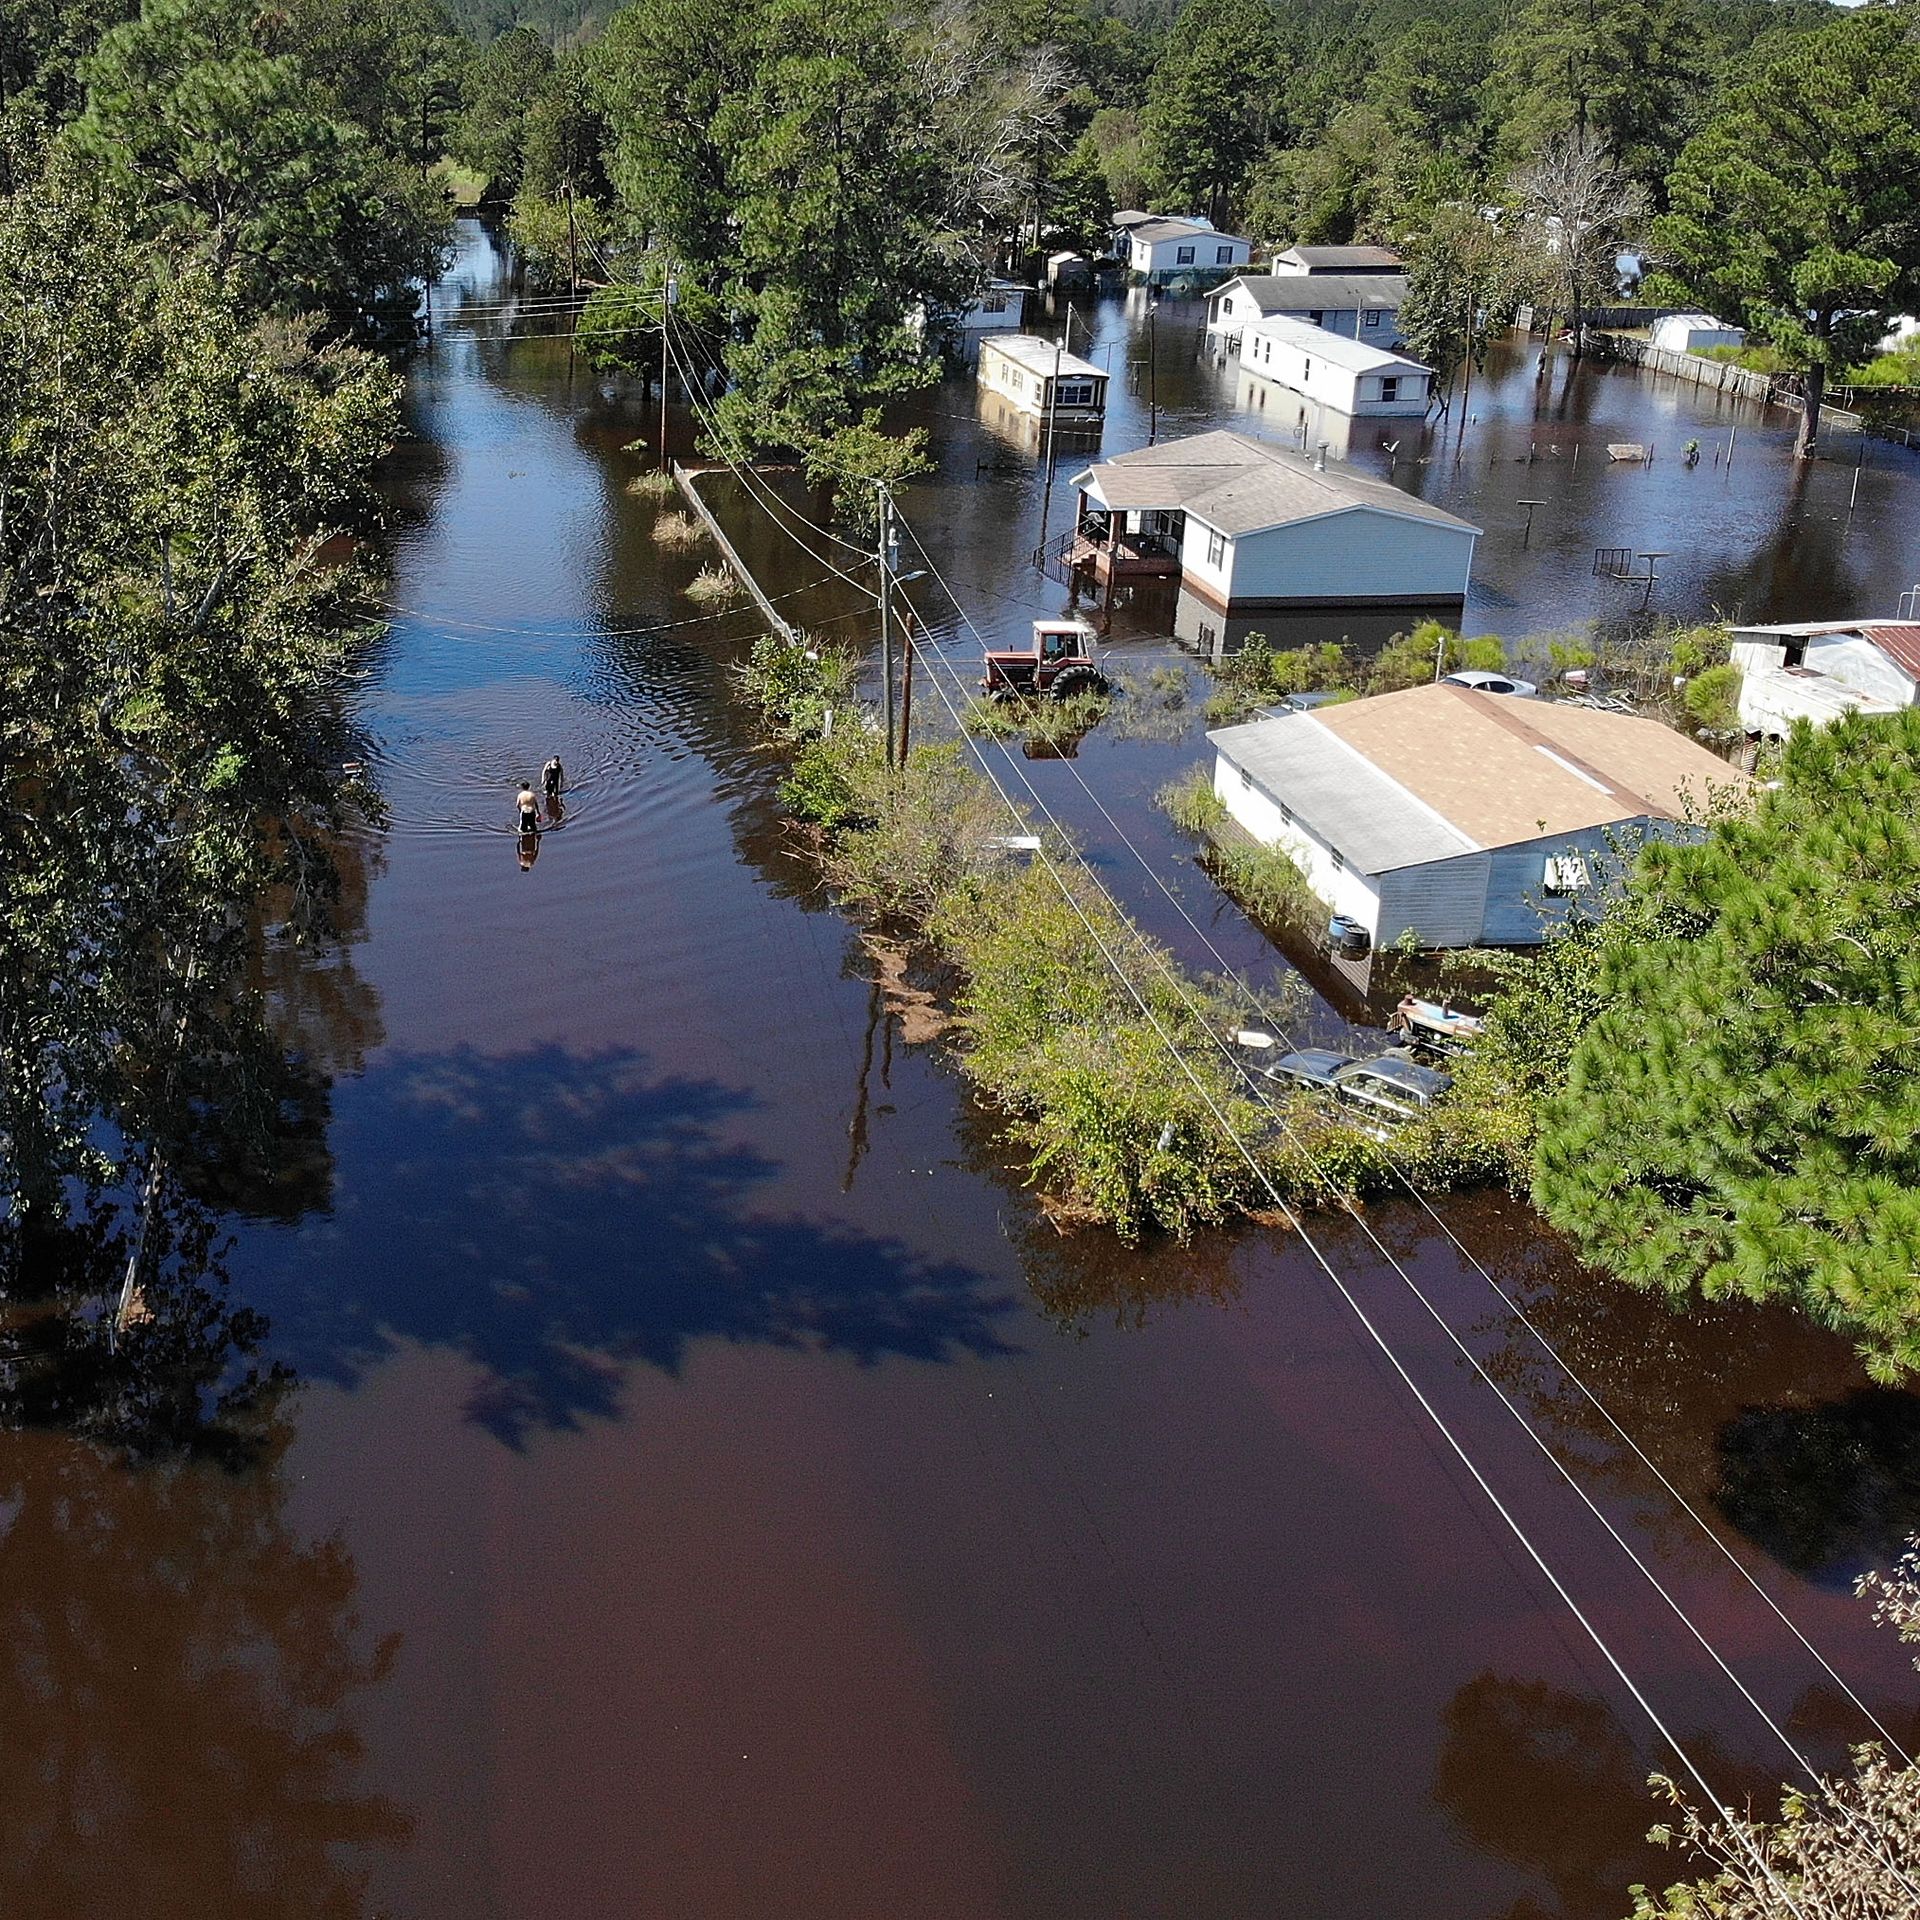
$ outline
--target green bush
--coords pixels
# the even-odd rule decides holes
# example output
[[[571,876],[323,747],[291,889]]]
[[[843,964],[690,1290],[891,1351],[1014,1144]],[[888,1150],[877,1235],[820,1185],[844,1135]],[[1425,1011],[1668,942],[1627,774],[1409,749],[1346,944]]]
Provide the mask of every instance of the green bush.
[[[1743,677],[1738,669],[1730,663],[1724,662],[1704,669],[1689,680],[1682,691],[1682,703],[1688,716],[1705,731],[1726,734],[1738,729],[1738,699]]]
[[[803,635],[792,639],[769,635],[755,642],[748,660],[733,669],[741,694],[760,708],[783,736],[813,736],[822,730],[827,712],[846,709],[851,717],[860,667],[857,658],[844,648],[814,648]]]

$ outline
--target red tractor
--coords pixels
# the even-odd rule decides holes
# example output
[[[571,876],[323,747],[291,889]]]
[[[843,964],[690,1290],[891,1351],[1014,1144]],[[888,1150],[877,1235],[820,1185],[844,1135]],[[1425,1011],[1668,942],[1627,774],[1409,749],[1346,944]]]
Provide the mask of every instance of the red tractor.
[[[1108,690],[1109,682],[1099,666],[1097,641],[1091,627],[1079,620],[1043,620],[1034,622],[1031,643],[1026,649],[987,650],[982,688],[989,698],[1000,700],[1026,696],[1048,696],[1059,700]]]

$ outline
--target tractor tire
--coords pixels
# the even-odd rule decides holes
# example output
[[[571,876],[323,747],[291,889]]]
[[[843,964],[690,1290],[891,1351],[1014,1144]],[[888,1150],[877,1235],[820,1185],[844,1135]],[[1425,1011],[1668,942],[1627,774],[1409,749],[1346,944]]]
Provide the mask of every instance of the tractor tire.
[[[1104,677],[1091,668],[1079,667],[1066,670],[1054,679],[1049,689],[1049,696],[1056,700],[1065,700],[1106,690],[1108,684]]]

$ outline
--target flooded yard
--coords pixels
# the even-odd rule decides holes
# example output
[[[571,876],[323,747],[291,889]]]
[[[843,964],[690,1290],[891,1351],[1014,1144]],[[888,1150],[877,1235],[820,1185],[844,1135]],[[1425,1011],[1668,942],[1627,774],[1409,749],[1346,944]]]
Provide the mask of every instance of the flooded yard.
[[[792,840],[730,673],[761,629],[752,612],[703,610],[683,590],[708,553],[655,540],[662,502],[631,491],[653,403],[513,314],[508,264],[472,223],[411,382],[414,441],[395,458],[391,629],[369,661],[356,713],[392,823],[356,847],[348,945],[276,968],[284,1016],[331,1077],[324,1155],[294,1204],[232,1217],[231,1282],[298,1383],[256,1465],[126,1469],[45,1434],[7,1436],[5,1785],[20,1813],[0,1906],[19,1915],[393,1914],[414,1920],[859,1918],[1613,1920],[1674,1862],[1648,1845],[1647,1773],[1675,1758],[1298,1238],[1255,1229],[1182,1247],[1055,1231],[939,1045],[906,1043],[857,940]],[[1862,1709],[1744,1580],[1744,1567],[1903,1743],[1920,1740],[1920,1687],[1849,1586],[1920,1523],[1920,1395],[1870,1387],[1846,1348],[1784,1313],[1718,1310],[1684,1318],[1575,1269],[1519,1202],[1495,1194],[1312,1225],[1317,1245],[1627,1672],[1722,1793],[1767,1792],[1791,1764],[1755,1712],[1555,1470],[1571,1474],[1778,1720],[1825,1763],[1871,1731]],[[1484,527],[1466,630],[1518,637],[1635,618],[1639,596],[1593,575],[1595,546],[1662,552],[1650,613],[1788,618],[1889,609],[1915,564],[1920,471],[1891,446],[1855,452],[1796,469],[1790,421],[1623,370],[1536,366],[1525,342],[1501,349],[1452,423],[1358,436],[1351,458]],[[965,376],[916,401],[940,466],[902,492],[930,653],[914,712],[936,728],[994,639],[1065,603],[1028,555],[1067,524],[1083,459],[1223,423],[1284,439],[1202,349],[1198,303],[1089,302],[1075,347],[1114,375],[1104,432],[1062,447],[1048,513],[1035,447],[991,426]],[[1115,622],[1117,665],[1186,673],[1191,696],[1149,728],[1102,725],[1065,761],[993,749],[1078,836],[1102,879],[1187,961],[1274,978],[1285,962],[1200,873],[1150,795],[1202,754],[1201,677],[1172,638],[1173,608],[1142,601]],[[788,618],[870,649],[873,623],[851,588],[722,475],[708,497]],[[521,864],[510,796],[554,752],[570,769],[567,819]],[[1699,1515],[1698,1526],[1568,1377],[1571,1368]],[[131,1898],[101,1830],[138,1838]],[[1651,466],[1608,466],[1607,441],[1653,442]],[[1462,1360],[1442,1322],[1506,1389],[1519,1421]],[[1678,456],[1738,434],[1732,467]]]

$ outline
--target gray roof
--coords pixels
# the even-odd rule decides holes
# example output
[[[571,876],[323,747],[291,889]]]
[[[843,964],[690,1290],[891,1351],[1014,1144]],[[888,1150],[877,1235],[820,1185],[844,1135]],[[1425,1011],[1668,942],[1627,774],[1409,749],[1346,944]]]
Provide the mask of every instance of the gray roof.
[[[1245,771],[1271,799],[1286,808],[1357,870],[1372,875],[1477,851],[1477,845],[1407,793],[1405,789],[1306,712],[1262,720],[1210,732],[1208,738],[1229,763]]]
[[[1316,274],[1356,273],[1376,275],[1383,272],[1400,273],[1405,268],[1402,256],[1384,247],[1363,244],[1340,246],[1298,246],[1285,250],[1277,258],[1297,261],[1310,272]]]
[[[1214,430],[1116,456],[1075,475],[1072,485],[1095,492],[1105,506],[1116,511],[1182,510],[1223,533],[1238,536],[1357,508],[1446,525],[1474,535],[1481,531],[1472,524],[1385,481],[1366,476],[1335,463],[1322,470],[1298,452],[1225,430]]]
[[[1185,239],[1215,240],[1250,247],[1251,243],[1242,237],[1193,220],[1174,217],[1153,217],[1142,223],[1132,225],[1129,230],[1134,239],[1154,243],[1168,240]]]
[[[1408,281],[1403,273],[1339,274],[1337,273],[1243,275],[1217,289],[1213,298],[1232,289],[1246,290],[1262,314],[1361,311],[1370,310],[1396,312],[1404,302]]]

